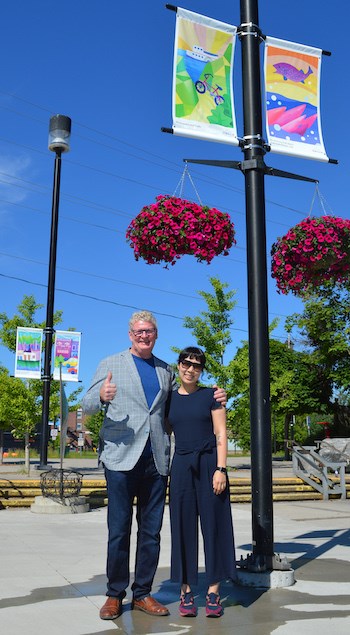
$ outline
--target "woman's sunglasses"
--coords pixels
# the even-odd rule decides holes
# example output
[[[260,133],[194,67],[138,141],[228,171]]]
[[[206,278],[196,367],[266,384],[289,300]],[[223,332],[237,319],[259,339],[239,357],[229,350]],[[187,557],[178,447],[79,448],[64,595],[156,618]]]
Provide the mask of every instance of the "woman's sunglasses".
[[[197,371],[201,371],[202,370],[202,366],[200,363],[187,360],[183,360],[179,363],[181,364],[183,368],[188,370],[190,367],[194,367],[192,368]]]

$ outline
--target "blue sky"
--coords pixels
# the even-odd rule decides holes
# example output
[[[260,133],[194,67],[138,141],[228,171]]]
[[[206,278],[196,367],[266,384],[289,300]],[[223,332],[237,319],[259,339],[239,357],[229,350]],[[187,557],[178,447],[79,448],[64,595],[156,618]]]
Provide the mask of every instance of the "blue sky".
[[[173,194],[183,172],[183,158],[243,159],[242,153],[236,147],[162,134],[160,127],[171,127],[171,90],[175,14],[165,9],[164,1],[122,3],[114,0],[60,0],[60,4],[51,0],[13,0],[2,4],[2,68],[0,86],[0,274],[0,310],[12,316],[24,294],[33,294],[40,303],[46,305],[54,155],[47,149],[49,116],[59,113],[72,117],[71,152],[63,156],[57,260],[55,308],[64,310],[63,330],[73,326],[82,333],[80,378],[86,389],[100,358],[128,347],[127,322],[132,310],[146,308],[155,312],[159,325],[159,338],[154,353],[170,362],[176,361],[170,345],[182,347],[194,343],[190,332],[181,326],[184,315],[196,316],[206,306],[197,291],[210,290],[209,277],[218,277],[236,292],[237,306],[233,313],[232,345],[227,352],[227,361],[247,335],[247,298],[244,181],[241,172],[196,165],[189,168],[202,202],[230,213],[236,229],[237,244],[227,258],[218,257],[208,266],[186,256],[169,270],[135,261],[124,235],[130,220],[159,193]],[[326,0],[296,0],[292,3],[270,0],[259,0],[259,25],[265,34],[330,50],[333,56],[322,58],[321,93],[323,136],[328,156],[339,160],[339,166],[274,154],[267,156],[267,165],[319,179],[327,213],[349,218],[347,198],[349,161],[345,130],[349,106],[349,52],[345,36],[339,35],[339,22],[347,24],[350,14],[348,3],[330,3]],[[311,184],[266,176],[267,259],[272,242],[309,214],[315,190]],[[182,7],[239,26],[239,1],[188,0]],[[269,318],[281,317],[274,336],[285,340],[284,317],[303,308],[299,299],[278,294],[273,280],[269,277]],[[241,75],[241,44],[237,41],[234,82],[238,134],[243,135]],[[14,357],[0,346],[0,360],[13,373]],[[194,193],[188,185],[183,196],[193,199]],[[322,207],[316,202],[313,213],[322,214]],[[45,319],[45,306],[38,317]]]

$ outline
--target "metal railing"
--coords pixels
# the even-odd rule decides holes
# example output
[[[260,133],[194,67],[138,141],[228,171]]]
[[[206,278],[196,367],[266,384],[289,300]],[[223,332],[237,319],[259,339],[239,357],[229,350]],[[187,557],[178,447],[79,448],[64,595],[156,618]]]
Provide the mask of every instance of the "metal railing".
[[[340,499],[346,499],[345,469],[348,464],[347,460],[330,461],[319,454],[319,450],[314,446],[300,446],[294,443],[291,448],[292,452],[292,461],[294,474],[323,495],[324,500],[328,500],[331,495],[340,495]]]

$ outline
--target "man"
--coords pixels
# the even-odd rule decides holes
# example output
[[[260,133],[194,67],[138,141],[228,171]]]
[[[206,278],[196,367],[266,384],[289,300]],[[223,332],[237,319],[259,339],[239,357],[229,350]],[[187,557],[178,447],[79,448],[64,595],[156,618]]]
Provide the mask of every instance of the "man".
[[[132,314],[129,324],[130,349],[106,358],[100,362],[91,385],[82,402],[84,413],[93,414],[103,407],[105,415],[100,435],[99,457],[105,468],[108,498],[107,600],[99,612],[102,620],[114,620],[122,614],[122,601],[126,594],[130,576],[129,567],[130,539],[134,497],[137,499],[137,519],[138,527],[134,581],[131,588],[133,593],[132,608],[157,616],[169,615],[169,610],[150,595],[153,581],[159,558],[160,540],[170,455],[170,440],[164,424],[165,405],[170,391],[176,387],[175,376],[168,364],[157,358],[152,353],[157,337],[157,324],[153,314],[145,310]],[[227,394],[221,390],[214,394],[216,398],[224,404]]]

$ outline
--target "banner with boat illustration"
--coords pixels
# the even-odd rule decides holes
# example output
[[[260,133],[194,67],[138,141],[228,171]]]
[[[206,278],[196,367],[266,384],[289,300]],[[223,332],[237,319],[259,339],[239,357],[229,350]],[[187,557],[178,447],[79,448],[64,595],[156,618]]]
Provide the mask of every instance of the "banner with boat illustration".
[[[16,338],[15,369],[14,376],[20,378],[41,379],[41,361],[42,349],[43,329],[22,327],[17,327]]]
[[[80,332],[72,331],[56,331],[55,335],[54,358],[54,369],[53,378],[58,380],[62,379],[62,381],[78,381],[80,352],[81,334]]]
[[[234,53],[237,27],[182,9],[177,7],[173,75],[173,133],[178,135],[238,145],[237,132],[234,107],[232,78]]]
[[[285,154],[323,161],[328,161],[322,137],[320,106],[320,82],[322,50],[315,48],[270,37],[267,37],[265,43],[265,81],[266,103],[266,119],[267,139],[272,151]]]

